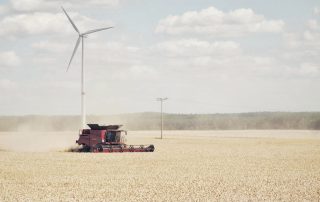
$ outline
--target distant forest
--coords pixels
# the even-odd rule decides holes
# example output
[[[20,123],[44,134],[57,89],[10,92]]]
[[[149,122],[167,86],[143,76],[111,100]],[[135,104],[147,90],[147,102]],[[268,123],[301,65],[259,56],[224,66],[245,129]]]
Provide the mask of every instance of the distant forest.
[[[167,130],[236,130],[259,129],[295,129],[320,130],[320,112],[256,112],[254,113],[220,114],[164,114],[164,128]],[[29,115],[27,116],[0,116],[0,131],[28,131],[32,130],[37,131],[64,131],[79,130],[80,116],[51,116]],[[88,123],[97,123],[105,125],[118,124],[124,124],[124,129],[131,130],[156,130],[160,128],[160,113],[147,112],[145,113],[138,113],[100,116],[94,115],[90,115],[86,118]]]

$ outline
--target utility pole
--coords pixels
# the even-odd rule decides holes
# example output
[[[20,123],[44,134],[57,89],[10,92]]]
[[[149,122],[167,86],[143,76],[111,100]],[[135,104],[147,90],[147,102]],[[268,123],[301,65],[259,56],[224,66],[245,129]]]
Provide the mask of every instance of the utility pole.
[[[157,101],[160,101],[161,105],[161,140],[163,137],[163,102],[169,98],[157,98]]]

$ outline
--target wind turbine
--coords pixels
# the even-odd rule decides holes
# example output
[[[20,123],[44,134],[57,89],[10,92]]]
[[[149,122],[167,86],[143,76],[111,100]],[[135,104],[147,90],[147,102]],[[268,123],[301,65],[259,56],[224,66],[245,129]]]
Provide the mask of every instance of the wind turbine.
[[[85,98],[85,80],[84,61],[84,38],[86,38],[89,34],[113,28],[114,27],[108,27],[91,30],[81,33],[72,20],[67,13],[63,7],[61,7],[63,11],[72,25],[75,30],[78,34],[79,35],[74,49],[70,60],[68,65],[67,70],[67,72],[69,68],[73,58],[77,50],[80,43],[81,42],[82,46],[82,50],[81,69],[81,115],[82,129],[86,127],[86,117]]]

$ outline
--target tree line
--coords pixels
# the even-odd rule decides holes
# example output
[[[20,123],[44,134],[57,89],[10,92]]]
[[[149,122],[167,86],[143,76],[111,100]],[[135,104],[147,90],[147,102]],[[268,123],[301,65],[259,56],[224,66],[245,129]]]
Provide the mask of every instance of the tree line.
[[[262,129],[286,129],[309,130],[320,130],[320,112],[253,112],[251,113],[217,114],[164,114],[164,128],[167,130],[239,130]],[[80,116],[54,116],[32,115],[28,115],[26,116],[0,116],[0,131],[65,131],[78,130],[80,126]],[[125,129],[130,130],[158,130],[160,127],[160,114],[153,112],[148,112],[144,113],[139,113],[112,115],[91,115],[87,116],[87,123],[98,123],[104,125],[123,124]]]

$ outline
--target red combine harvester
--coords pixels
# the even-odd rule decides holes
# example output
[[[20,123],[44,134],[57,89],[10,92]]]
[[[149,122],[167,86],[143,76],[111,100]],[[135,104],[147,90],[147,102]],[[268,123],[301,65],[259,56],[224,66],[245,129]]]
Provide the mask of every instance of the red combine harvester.
[[[83,129],[79,135],[79,139],[75,142],[82,146],[80,152],[103,152],[107,153],[118,152],[153,152],[155,148],[154,145],[129,145],[125,144],[126,140],[125,136],[127,135],[127,131],[118,129],[123,125],[115,125],[101,126],[97,124],[87,124],[91,129]]]

